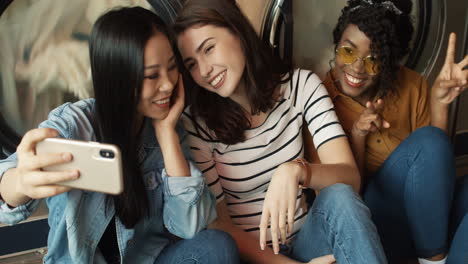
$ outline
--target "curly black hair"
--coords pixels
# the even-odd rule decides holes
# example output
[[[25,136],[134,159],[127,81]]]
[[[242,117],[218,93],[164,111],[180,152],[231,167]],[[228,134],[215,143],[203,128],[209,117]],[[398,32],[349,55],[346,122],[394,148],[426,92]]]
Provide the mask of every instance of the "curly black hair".
[[[356,25],[371,41],[371,53],[377,57],[381,63],[380,72],[376,77],[376,84],[370,92],[371,98],[381,98],[387,95],[396,93],[396,87],[395,83],[400,66],[401,61],[410,50],[410,42],[414,29],[410,15],[412,4],[411,0],[376,0],[372,1],[358,0],[349,0],[347,6],[344,7],[333,32],[333,38],[336,48],[339,43],[344,30],[351,24]],[[398,8],[401,13],[385,4],[382,2],[392,2]]]

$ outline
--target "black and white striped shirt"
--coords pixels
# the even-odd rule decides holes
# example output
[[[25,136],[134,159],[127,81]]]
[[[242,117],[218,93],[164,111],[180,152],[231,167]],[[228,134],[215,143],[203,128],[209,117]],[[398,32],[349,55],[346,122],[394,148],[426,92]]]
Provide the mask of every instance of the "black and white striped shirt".
[[[313,136],[314,145],[318,148],[328,141],[345,135],[335,113],[332,102],[329,97],[326,89],[316,74],[306,70],[299,69],[294,72],[291,82],[281,85],[281,98],[268,115],[264,123],[257,127],[245,131],[246,141],[232,145],[226,145],[216,140],[213,132],[208,129],[204,123],[198,122],[194,124],[189,108],[182,115],[183,123],[189,134],[189,142],[194,160],[204,174],[211,189],[218,201],[225,199],[228,206],[228,210],[234,224],[258,238],[259,234],[259,226],[264,198],[274,171],[282,163],[303,157],[303,141],[301,131],[305,119],[309,130]],[[307,205],[300,189],[297,196],[294,230],[293,235],[300,229],[307,213]],[[198,132],[193,126],[198,126]]]

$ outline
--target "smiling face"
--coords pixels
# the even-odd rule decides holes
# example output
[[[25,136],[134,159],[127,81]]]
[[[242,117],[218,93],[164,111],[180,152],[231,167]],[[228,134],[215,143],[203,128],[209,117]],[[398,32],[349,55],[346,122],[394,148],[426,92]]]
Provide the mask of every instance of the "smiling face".
[[[241,46],[239,38],[232,34],[228,29],[211,25],[205,25],[203,26],[195,26],[188,29],[179,35],[178,40],[178,46],[183,58],[185,67],[186,66],[195,82],[202,87],[223,97],[230,97],[237,92],[242,90],[240,86],[245,67],[245,56]]]
[[[159,120],[163,119],[168,115],[171,103],[171,96],[178,79],[179,73],[177,68],[176,61],[172,48],[167,38],[164,34],[158,32],[149,39],[145,47],[144,58],[144,79],[141,94],[137,108],[139,113],[144,116]]]
[[[376,75],[372,75],[366,72],[364,61],[360,58],[365,58],[371,55],[370,45],[371,43],[370,39],[354,24],[350,24],[343,32],[340,41],[337,46],[338,48],[343,47],[349,47],[354,51],[359,58],[354,61],[353,63],[347,64],[340,60],[339,56],[335,56],[335,78],[339,83],[338,87],[341,92],[357,100],[362,103],[370,99],[369,98],[368,94],[370,90],[375,83]]]

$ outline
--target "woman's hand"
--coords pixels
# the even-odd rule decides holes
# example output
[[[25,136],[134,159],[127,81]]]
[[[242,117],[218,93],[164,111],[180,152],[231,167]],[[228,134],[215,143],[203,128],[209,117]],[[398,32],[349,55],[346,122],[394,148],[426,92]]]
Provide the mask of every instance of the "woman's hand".
[[[324,256],[312,259],[311,261],[306,264],[331,264],[336,263],[336,261],[333,255],[326,255]]]
[[[333,255],[323,255],[325,256],[318,257],[313,259],[308,262],[300,262],[295,260],[291,260],[287,262],[283,262],[289,264],[332,264],[336,263],[336,261]]]
[[[381,115],[381,111],[383,110],[384,103],[382,99],[378,99],[375,103],[368,101],[366,104],[366,108],[360,116],[358,120],[353,124],[352,133],[353,135],[358,136],[364,137],[370,132],[374,132],[383,128],[390,128],[390,123],[383,119]]]
[[[449,39],[449,40],[445,62],[437,78],[436,79],[432,88],[432,95],[435,102],[446,105],[450,104],[453,100],[465,90],[467,89],[468,85],[468,70],[464,69],[468,64],[468,55],[464,57],[464,58],[461,62],[457,63],[454,62],[455,54],[455,47],[456,37],[455,33],[451,33]]]
[[[152,119],[156,134],[156,137],[161,149],[167,174],[174,177],[177,176],[190,176],[190,169],[184,155],[180,144],[179,137],[175,129],[177,123],[184,108],[184,89],[182,76],[179,75],[176,94],[174,96],[174,101],[169,111],[168,116],[161,120]]]
[[[292,234],[293,230],[295,210],[298,191],[298,187],[300,179],[304,178],[305,171],[301,165],[295,162],[288,162],[279,166],[274,173],[270,182],[266,196],[264,201],[260,225],[260,246],[263,251],[266,245],[266,241],[268,225],[270,222],[271,237],[273,245],[273,250],[275,254],[279,254],[279,245],[278,241],[280,237],[283,244],[285,244],[288,235]]]
[[[184,104],[185,96],[184,92],[183,79],[181,75],[179,74],[178,80],[173,103],[170,108],[168,115],[164,119],[160,120],[153,119],[153,125],[156,130],[157,131],[161,129],[174,129],[184,108]]]
[[[21,194],[33,199],[39,199],[54,196],[71,190],[72,188],[56,184],[60,182],[77,179],[79,176],[79,171],[75,170],[54,172],[50,171],[43,171],[40,169],[52,165],[70,162],[73,158],[71,153],[50,153],[37,155],[35,147],[38,142],[50,137],[55,137],[59,134],[56,130],[47,128],[40,128],[31,130],[25,134],[17,149],[18,162],[16,170],[17,181],[16,184],[16,191]]]

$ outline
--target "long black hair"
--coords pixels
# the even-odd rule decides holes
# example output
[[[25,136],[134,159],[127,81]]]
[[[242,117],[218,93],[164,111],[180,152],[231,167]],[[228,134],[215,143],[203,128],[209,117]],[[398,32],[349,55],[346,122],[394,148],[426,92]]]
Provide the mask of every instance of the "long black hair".
[[[348,25],[353,24],[357,26],[371,41],[371,53],[377,57],[381,63],[380,72],[376,77],[376,84],[370,92],[370,97],[383,97],[388,94],[396,94],[397,87],[395,83],[400,66],[401,61],[410,49],[410,42],[414,30],[410,14],[413,3],[409,0],[349,0],[347,6],[342,9],[342,13],[333,32],[333,38],[335,46],[337,47],[344,31]],[[394,7],[388,4],[393,3]]]
[[[137,148],[138,140],[136,136],[137,130],[137,106],[141,93],[144,76],[144,53],[146,44],[150,38],[156,34],[164,34],[170,39],[168,29],[162,20],[155,13],[140,7],[115,9],[101,16],[96,22],[93,27],[90,39],[90,58],[92,77],[96,102],[95,107],[98,141],[115,144],[121,149],[123,165],[124,183],[123,193],[114,197],[114,201],[116,209],[116,214],[127,228],[131,228],[148,213],[149,203],[140,170],[137,164]]]
[[[246,84],[246,90],[251,109],[251,115],[269,111],[275,103],[274,93],[279,84],[287,82],[291,75],[291,69],[281,61],[279,57],[275,56],[271,47],[260,39],[252,26],[233,0],[188,0],[180,10],[174,26],[176,34],[180,34],[193,26],[202,25],[212,25],[225,28],[239,38],[242,50],[246,59],[246,66],[241,80]],[[225,144],[234,144],[245,140],[245,130],[250,128],[250,122],[241,106],[228,98],[224,98],[199,86],[195,85],[189,92],[191,107],[191,112],[194,118],[203,120],[209,129],[215,132],[216,139]]]

